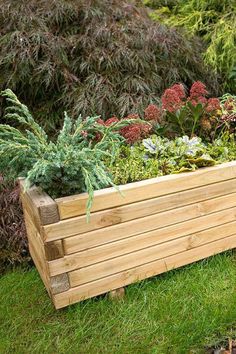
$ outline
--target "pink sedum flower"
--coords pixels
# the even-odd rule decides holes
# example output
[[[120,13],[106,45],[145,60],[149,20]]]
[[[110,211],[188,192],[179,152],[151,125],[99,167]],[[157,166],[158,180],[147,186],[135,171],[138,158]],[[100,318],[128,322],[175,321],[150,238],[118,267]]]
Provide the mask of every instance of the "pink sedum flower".
[[[179,94],[177,91],[170,88],[171,89],[166,89],[164,93],[161,98],[162,104],[162,108],[165,110],[173,113],[180,109],[184,104],[184,103],[179,96]]]
[[[181,84],[175,84],[171,87],[170,88],[170,89],[175,91],[178,95],[180,99],[185,99],[186,97],[184,86]]]
[[[145,120],[148,121],[155,121],[160,123],[161,121],[161,111],[159,107],[153,104],[150,104],[145,110],[144,115],[145,113]]]
[[[204,97],[207,95],[208,95],[208,91],[206,89],[206,85],[199,81],[197,81],[193,83],[191,88],[190,91],[190,99]]]

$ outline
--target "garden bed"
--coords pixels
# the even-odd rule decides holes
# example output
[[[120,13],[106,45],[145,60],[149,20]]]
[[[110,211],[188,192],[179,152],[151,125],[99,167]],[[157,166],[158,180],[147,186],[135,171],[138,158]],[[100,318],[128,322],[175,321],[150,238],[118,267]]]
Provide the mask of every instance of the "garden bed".
[[[95,192],[89,224],[86,218],[86,204],[88,197],[87,193],[61,198],[54,200],[35,186],[24,192],[23,187],[25,181],[21,180],[21,195],[28,236],[30,253],[52,300],[57,309],[79,301],[99,295],[135,282],[170,270],[236,247],[236,162],[230,162],[216,166],[200,169],[194,172],[165,176],[128,184],[120,187],[122,195],[113,188],[103,189]]]

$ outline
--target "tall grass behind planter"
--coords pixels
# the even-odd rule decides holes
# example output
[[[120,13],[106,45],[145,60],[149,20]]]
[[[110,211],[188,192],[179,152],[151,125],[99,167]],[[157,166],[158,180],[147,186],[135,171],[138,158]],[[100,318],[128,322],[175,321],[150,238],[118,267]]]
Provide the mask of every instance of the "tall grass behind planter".
[[[0,89],[10,88],[33,110],[48,129],[52,129],[60,125],[58,114],[62,107],[70,113],[86,115],[101,114],[104,119],[111,115],[124,116],[132,111],[139,112],[150,103],[154,103],[165,88],[178,81],[189,85],[196,80],[203,80],[214,94],[218,92],[217,80],[203,64],[201,56],[202,46],[194,39],[189,40],[178,31],[152,21],[143,7],[137,7],[127,1],[72,0],[68,1],[24,0],[16,2],[12,0],[0,0],[0,68],[1,72]]]
[[[26,235],[25,225],[23,219],[23,215],[21,207],[19,200],[19,187],[13,184],[5,183],[1,176],[0,187],[0,274],[4,272],[8,267],[16,265],[20,263],[27,263],[30,259],[28,252],[28,247]]]

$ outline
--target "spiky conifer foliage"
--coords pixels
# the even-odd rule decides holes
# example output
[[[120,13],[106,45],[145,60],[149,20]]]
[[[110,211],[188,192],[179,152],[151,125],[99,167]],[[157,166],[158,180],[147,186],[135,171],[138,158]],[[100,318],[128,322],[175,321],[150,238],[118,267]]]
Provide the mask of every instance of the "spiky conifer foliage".
[[[73,122],[65,112],[64,124],[55,141],[51,141],[45,132],[34,120],[27,107],[20,102],[12,91],[8,89],[1,93],[7,100],[9,104],[5,118],[9,120],[17,122],[23,129],[19,129],[7,124],[0,124],[0,171],[4,171],[11,176],[21,176],[26,177],[26,185],[36,184],[41,187],[53,197],[68,195],[87,191],[89,195],[87,205],[88,215],[92,204],[94,190],[113,185],[112,179],[105,166],[104,159],[113,157],[118,146],[124,140],[118,132],[122,128],[131,122],[127,120],[113,123],[109,126],[102,125],[97,122],[98,117],[89,117],[83,121],[81,115]]]
[[[149,19],[145,10],[123,0],[59,0],[55,1],[41,0],[22,1],[0,0],[0,72],[0,89],[11,88],[49,128],[58,125],[58,113],[62,107],[75,116],[79,113],[84,116],[88,115],[101,114],[103,119],[115,114],[120,118],[133,111],[140,112],[150,103],[155,103],[159,94],[168,86],[179,81],[189,85],[196,80],[203,80],[211,90],[217,89],[214,78],[202,63],[201,56],[201,46],[194,40],[188,40],[178,31],[153,22]]]
[[[200,36],[206,43],[206,50],[204,53],[205,62],[210,65],[216,70],[222,74],[225,82],[225,88],[235,93],[236,91],[236,52],[235,48],[236,36],[236,2],[231,0],[183,0],[169,0],[165,1],[153,0],[143,0],[148,5],[158,10],[150,15],[158,21],[162,20],[163,22],[176,27],[185,27],[188,31],[191,34]]]

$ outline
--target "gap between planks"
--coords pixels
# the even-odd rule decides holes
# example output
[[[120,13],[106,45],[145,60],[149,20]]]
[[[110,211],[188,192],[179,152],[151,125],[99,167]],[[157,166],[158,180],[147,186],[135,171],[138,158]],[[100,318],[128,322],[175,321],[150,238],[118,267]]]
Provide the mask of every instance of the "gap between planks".
[[[236,164],[235,160],[230,162],[211,167],[202,168],[197,171],[178,174],[180,175],[168,175],[142,181],[119,186],[121,192],[126,195],[124,199],[113,187],[95,191],[94,200],[91,211],[93,212],[131,203],[176,192],[214,183],[228,179],[235,178],[236,172]],[[88,193],[83,193],[77,195],[56,199],[60,216],[60,219],[64,219],[80,215],[86,214],[86,205],[88,197]]]
[[[72,288],[68,291],[62,294],[55,295],[53,298],[54,306],[58,309],[82,300],[103,294],[114,289],[125,286],[138,281],[172,270],[208,257],[228,250],[236,247],[236,235],[235,235],[189,250],[158,260],[109,276],[84,285]]]
[[[155,214],[151,216],[134,220],[87,233],[65,238],[63,240],[64,249],[66,254],[78,252],[104,244],[117,241],[126,238],[131,237],[136,235],[183,222],[219,212],[220,211],[224,212],[227,210],[232,209],[236,207],[236,194],[225,199],[213,199],[203,202],[200,204],[192,204],[192,205],[171,210],[166,212]],[[235,218],[235,211],[233,216]]]
[[[193,189],[146,200],[106,210],[93,213],[91,215],[89,224],[87,221],[86,216],[81,216],[61,221],[55,224],[43,227],[44,236],[46,241],[56,239],[63,233],[67,237],[77,234],[81,234],[133,220],[173,209],[182,207],[210,199],[222,196],[236,192],[236,179],[233,179]]]
[[[111,243],[83,252],[66,256],[62,259],[53,261],[48,263],[49,265],[50,274],[54,275],[66,272],[71,272],[79,268],[86,270],[85,264],[91,268],[92,264],[101,264],[98,262],[104,262],[108,259],[117,260],[121,257],[128,254],[131,255],[140,251],[141,250],[156,246],[160,244],[165,244],[170,241],[177,239],[181,242],[180,239],[184,237],[199,233],[218,228],[224,228],[228,229],[234,227],[236,213],[236,209],[230,212],[228,210],[218,213],[206,216],[199,219],[191,220],[185,223],[181,223],[165,228],[159,229],[143,234],[141,234],[133,239],[133,237],[125,239],[119,242]],[[129,247],[130,252],[126,252]],[[88,265],[89,260],[92,263]]]

